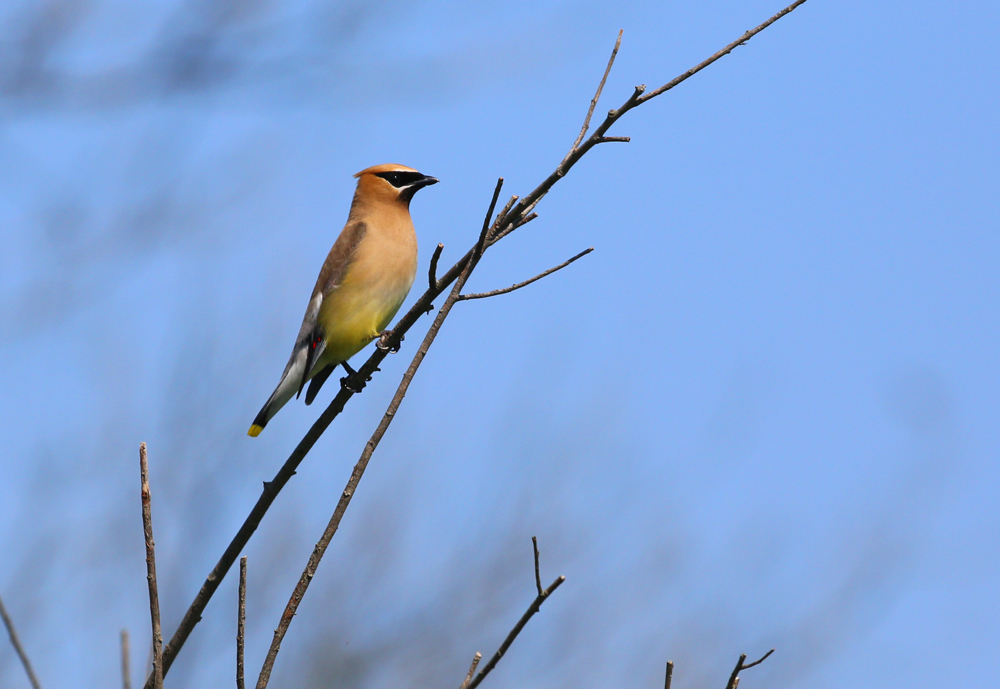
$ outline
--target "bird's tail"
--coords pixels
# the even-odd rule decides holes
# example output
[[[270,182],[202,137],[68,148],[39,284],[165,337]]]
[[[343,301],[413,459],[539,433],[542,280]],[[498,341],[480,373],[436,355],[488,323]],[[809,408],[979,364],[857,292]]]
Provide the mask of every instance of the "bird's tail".
[[[286,376],[281,382],[261,409],[255,418],[248,432],[249,436],[254,437],[258,436],[270,420],[294,395],[296,390],[296,385],[288,385],[288,379]]]
[[[293,355],[278,385],[274,391],[255,418],[248,432],[249,436],[254,437],[258,436],[273,416],[300,390],[303,370],[305,366],[305,354],[304,349],[301,354]]]

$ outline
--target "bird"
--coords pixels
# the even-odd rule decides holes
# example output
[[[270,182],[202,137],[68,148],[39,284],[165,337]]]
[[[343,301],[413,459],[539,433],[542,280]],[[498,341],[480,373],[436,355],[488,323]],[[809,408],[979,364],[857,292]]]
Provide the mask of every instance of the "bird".
[[[320,271],[290,357],[278,384],[250,426],[248,436],[257,437],[271,419],[293,396],[298,397],[308,381],[305,404],[311,404],[325,381],[340,364],[352,374],[347,360],[383,333],[407,296],[415,278],[417,266],[417,238],[409,211],[410,202],[417,191],[440,181],[412,168],[395,164],[384,164],[367,168],[356,174],[357,185],[346,224],[333,245]]]

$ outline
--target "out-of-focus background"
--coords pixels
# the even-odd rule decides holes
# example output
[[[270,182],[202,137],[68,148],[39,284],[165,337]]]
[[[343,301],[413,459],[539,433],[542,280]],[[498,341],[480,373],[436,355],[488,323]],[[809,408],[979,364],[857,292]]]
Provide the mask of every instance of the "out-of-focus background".
[[[543,579],[568,576],[487,682],[496,687],[658,687],[668,658],[674,659],[676,687],[722,686],[739,653],[776,655],[744,676],[745,687],[980,686],[993,679],[999,599],[1000,252],[997,3],[812,1],[676,90],[630,114],[611,132],[633,140],[592,151],[538,208],[541,217],[489,253],[469,288],[505,287],[592,245],[596,252],[558,274],[511,296],[459,305],[445,326],[371,466],[281,650],[274,686],[458,686],[475,650],[491,654],[533,597],[530,536],[540,537]],[[164,629],[167,637],[259,493],[334,392],[328,387],[313,408],[290,402],[255,441],[244,433],[283,369],[318,268],[346,216],[356,170],[382,162],[406,163],[442,180],[413,201],[423,270],[438,241],[448,265],[473,243],[497,176],[522,195],[551,171],[573,141],[620,27],[625,39],[597,115],[624,101],[635,84],[660,85],[776,12],[782,3],[753,0],[674,3],[513,2],[11,0],[0,5],[0,428],[0,589],[45,688],[119,685],[118,630],[131,631],[135,684],[148,662],[149,627],[138,492],[138,441],[149,443]],[[425,319],[309,455],[249,546],[247,670],[255,675],[281,611],[355,461],[430,319]],[[237,584],[232,572],[172,669],[168,687],[228,686],[233,676]],[[28,686],[7,640],[0,643],[0,686]]]

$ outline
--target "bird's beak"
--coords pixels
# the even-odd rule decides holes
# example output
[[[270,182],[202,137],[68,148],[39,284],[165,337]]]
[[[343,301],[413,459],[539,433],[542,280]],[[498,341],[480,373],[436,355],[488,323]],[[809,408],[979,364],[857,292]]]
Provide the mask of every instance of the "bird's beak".
[[[439,182],[437,178],[430,176],[425,176],[412,185],[416,188],[421,188],[433,185]]]

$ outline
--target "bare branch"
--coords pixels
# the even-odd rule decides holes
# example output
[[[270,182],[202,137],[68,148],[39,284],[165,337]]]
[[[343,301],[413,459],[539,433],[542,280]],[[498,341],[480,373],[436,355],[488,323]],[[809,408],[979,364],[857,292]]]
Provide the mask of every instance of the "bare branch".
[[[644,95],[637,99],[638,103],[643,103],[669,90],[729,53],[737,47],[746,45],[749,40],[768,27],[806,2],[806,0],[797,0],[753,29],[747,31],[740,37],[713,55],[662,86]]]
[[[623,30],[620,30],[613,50],[608,62],[606,69],[592,101],[581,130],[571,149],[571,152],[577,148],[583,139],[589,127],[590,121],[599,99],[621,44]]]
[[[537,536],[532,536],[533,551],[534,559],[534,570],[537,594],[541,595],[543,591],[541,583],[539,560],[539,552],[537,544]]]
[[[745,665],[746,653],[741,655],[731,675],[727,684],[726,689],[737,689],[739,682],[739,673],[746,669],[753,667],[760,664],[770,656],[774,652],[773,648],[758,660]]]
[[[473,675],[482,657],[481,652],[476,652],[472,661],[468,672],[463,682],[460,687],[460,689],[466,689],[471,681]]]
[[[147,579],[149,595],[153,648],[153,666],[151,676],[153,683],[153,689],[163,689],[162,639],[160,621],[160,614],[155,564],[155,544],[153,538],[151,510],[151,497],[149,485],[146,443],[142,442],[139,447],[140,463],[142,516],[146,551]]]
[[[632,94],[620,108],[609,111],[605,119],[586,140],[572,149],[552,173],[530,193],[522,198],[519,204],[513,208],[499,225],[505,227],[513,222],[516,216],[522,214],[523,210],[536,204],[591,148],[603,141],[610,127],[627,112],[637,106],[671,89],[730,52],[736,47],[743,45],[751,38],[804,3],[807,0],[797,0],[754,29],[746,32],[738,39],[702,62],[652,92],[644,95],[645,86],[637,86]]]
[[[123,629],[120,634],[121,656],[121,665],[123,685],[123,689],[131,689],[130,657],[129,638],[129,634],[127,630]]]
[[[674,666],[673,661],[668,661],[666,665],[665,682],[664,689],[671,689],[672,677]]]
[[[435,249],[430,263],[428,275],[429,285],[429,290],[436,290],[438,285],[436,274],[439,260],[444,247],[443,243],[439,243]]]
[[[509,293],[526,286],[566,267],[580,258],[592,252],[594,250],[592,246],[564,262],[537,275],[529,279],[506,288],[498,289],[487,292],[466,294],[459,297],[459,301],[487,298]]]
[[[40,684],[34,672],[28,657],[21,644],[12,620],[9,615],[3,603],[2,598],[0,598],[0,613],[9,636],[11,643],[23,666],[33,689],[41,689]]]
[[[247,567],[247,557],[245,556],[240,559],[240,572],[238,590],[238,606],[237,637],[236,642],[237,656],[236,677],[237,689],[245,689],[244,672],[244,650],[246,583]]]
[[[538,610],[547,597],[553,593],[565,580],[565,576],[559,576],[549,587],[539,592],[537,596],[527,610],[507,636],[497,651],[483,668],[468,685],[465,689],[475,689],[495,667],[499,661],[507,651],[522,630]]]

